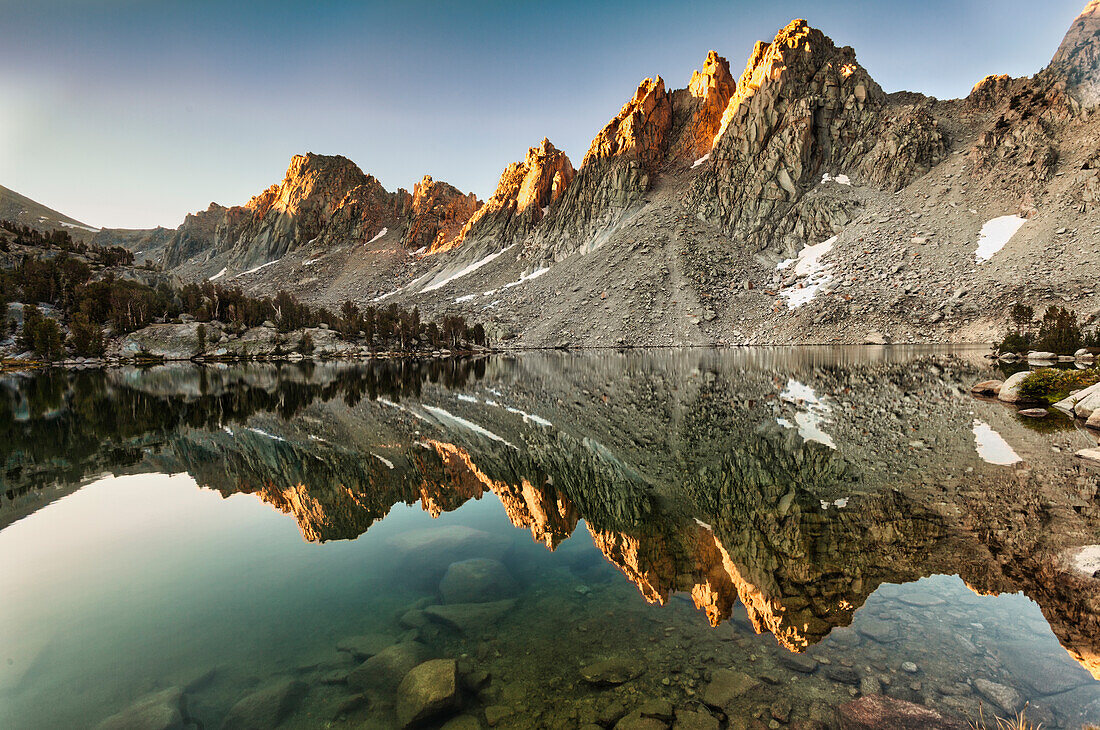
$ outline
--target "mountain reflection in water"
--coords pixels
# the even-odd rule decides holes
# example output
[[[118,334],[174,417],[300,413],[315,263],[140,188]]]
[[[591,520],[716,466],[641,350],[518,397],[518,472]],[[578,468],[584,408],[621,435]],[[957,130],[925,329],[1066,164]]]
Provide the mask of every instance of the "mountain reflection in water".
[[[875,350],[793,349],[497,357],[493,359],[204,368],[180,365],[147,370],[9,375],[0,381],[1,531],[105,474],[181,473],[224,496],[250,494],[293,519],[308,543],[351,540],[375,531],[397,505],[418,505],[434,518],[492,494],[510,521],[552,551],[586,528],[594,547],[653,604],[662,604],[660,637],[704,658],[703,666],[642,679],[594,681],[573,668],[595,658],[567,647],[602,626],[599,610],[577,613],[575,603],[600,593],[584,582],[602,571],[572,548],[553,565],[568,565],[574,577],[568,588],[531,578],[506,612],[559,609],[543,619],[574,636],[552,650],[561,666],[528,680],[544,686],[523,705],[497,673],[521,658],[488,646],[446,610],[429,609],[439,598],[409,602],[429,618],[403,626],[438,656],[464,656],[466,678],[501,655],[489,687],[467,687],[464,712],[502,726],[613,724],[647,700],[666,699],[677,709],[736,720],[835,724],[837,706],[861,695],[882,693],[961,718],[977,717],[979,704],[1005,716],[1029,703],[1029,717],[1047,727],[1076,728],[1100,715],[1100,580],[1074,567],[1074,555],[1100,540],[1096,474],[1072,459],[1072,451],[1095,443],[1070,425],[1035,430],[1000,404],[971,399],[965,390],[987,373],[979,352],[936,354],[900,348]],[[494,547],[497,533],[441,522],[441,526],[395,536],[392,561],[433,596],[446,567],[424,559],[445,544],[449,559],[502,558],[517,576],[525,574],[520,559]],[[394,722],[394,687],[359,687],[367,700],[342,714],[385,726]],[[204,726],[228,716],[231,699],[206,701]],[[346,702],[347,686],[309,683],[308,708],[336,686]],[[992,618],[973,620],[986,595],[1002,595]],[[904,656],[924,639],[930,645],[912,672]],[[993,436],[1020,460],[988,458]],[[687,601],[706,616],[688,627],[679,618]],[[318,725],[301,709],[285,718],[288,727]],[[91,723],[128,705],[121,699],[86,718]],[[616,598],[602,610],[634,615]],[[47,726],[37,720],[13,717],[18,727]]]

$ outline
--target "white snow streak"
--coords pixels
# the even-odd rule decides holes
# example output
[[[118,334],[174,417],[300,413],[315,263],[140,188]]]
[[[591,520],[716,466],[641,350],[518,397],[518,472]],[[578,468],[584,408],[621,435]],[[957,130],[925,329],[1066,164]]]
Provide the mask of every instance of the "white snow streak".
[[[692,165],[692,169],[696,168],[706,162],[710,158],[710,153],[708,152],[700,158],[694,161]]]
[[[242,272],[237,274],[233,277],[234,279],[243,276],[254,273],[273,264],[277,263],[280,259],[276,259],[276,260],[262,264],[258,266],[248,270]]]
[[[388,233],[388,228],[385,227],[380,230],[380,232],[367,242],[365,245],[369,245],[375,242],[384,236]]]
[[[426,287],[421,290],[421,294],[436,290],[455,280],[471,273],[488,264],[515,246],[517,244],[512,244],[499,251],[493,253],[467,266],[439,282]]]
[[[210,277],[207,281],[214,281],[220,278],[225,275],[227,271],[227,267],[223,267],[218,273]]]

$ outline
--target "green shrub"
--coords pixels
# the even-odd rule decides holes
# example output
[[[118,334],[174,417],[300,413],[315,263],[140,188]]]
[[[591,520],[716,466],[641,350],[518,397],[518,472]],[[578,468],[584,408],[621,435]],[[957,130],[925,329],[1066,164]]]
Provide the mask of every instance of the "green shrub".
[[[1018,388],[1020,394],[1029,398],[1045,400],[1052,403],[1067,397],[1071,391],[1077,390],[1094,384],[1100,380],[1100,373],[1097,369],[1079,370],[1067,370],[1052,368],[1042,368],[1034,371],[1023,379]]]

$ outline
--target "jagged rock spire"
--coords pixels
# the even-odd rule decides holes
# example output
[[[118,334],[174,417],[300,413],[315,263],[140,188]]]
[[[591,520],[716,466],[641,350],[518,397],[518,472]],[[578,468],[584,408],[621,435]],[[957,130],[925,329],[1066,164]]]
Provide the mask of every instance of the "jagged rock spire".
[[[524,160],[510,164],[503,172],[493,196],[469,220],[458,238],[462,241],[492,237],[497,245],[505,245],[528,232],[542,219],[545,209],[559,199],[573,179],[575,171],[567,155],[544,138],[538,146],[529,148]]]

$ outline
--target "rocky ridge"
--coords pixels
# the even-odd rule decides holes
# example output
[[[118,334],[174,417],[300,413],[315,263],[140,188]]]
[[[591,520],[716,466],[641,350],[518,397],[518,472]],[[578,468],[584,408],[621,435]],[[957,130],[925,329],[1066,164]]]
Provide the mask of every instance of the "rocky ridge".
[[[443,183],[414,210],[412,196],[360,190],[361,206],[340,206],[313,237],[309,216],[268,213],[268,223],[254,223],[253,209],[215,209],[188,219],[165,260],[184,279],[208,279],[222,271],[250,290],[283,288],[326,304],[392,302],[430,312],[489,318],[493,339],[524,346],[989,340],[1001,333],[1004,312],[1013,301],[1066,305],[1087,313],[1100,308],[1093,248],[1099,238],[1100,118],[1091,112],[1095,3],[1088,4],[1047,69],[1030,78],[987,77],[963,100],[939,100],[908,92],[885,94],[849,48],[838,45],[803,20],[794,21],[754,49],[737,84],[723,58],[713,51],[685,89],[669,92],[659,77],[648,80],[595,138],[574,176],[564,155],[547,143],[506,169],[494,194],[483,207]],[[973,252],[985,223],[1016,213],[1028,221],[990,261],[977,260]],[[834,237],[815,274],[776,265]]]

